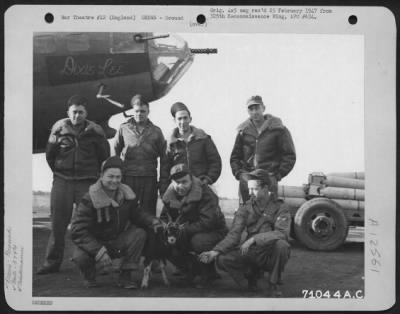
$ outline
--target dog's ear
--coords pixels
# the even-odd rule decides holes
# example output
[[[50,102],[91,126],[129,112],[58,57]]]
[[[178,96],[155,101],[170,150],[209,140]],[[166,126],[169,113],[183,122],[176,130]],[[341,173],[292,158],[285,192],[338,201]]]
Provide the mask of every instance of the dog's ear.
[[[163,237],[166,238],[167,238],[169,229],[169,224],[165,225],[167,226],[164,226],[162,233]]]

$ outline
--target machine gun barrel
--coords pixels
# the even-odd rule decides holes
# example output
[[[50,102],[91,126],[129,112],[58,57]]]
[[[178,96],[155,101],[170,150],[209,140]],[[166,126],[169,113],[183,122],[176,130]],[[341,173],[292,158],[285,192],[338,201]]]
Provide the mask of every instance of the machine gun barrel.
[[[202,48],[198,49],[194,48],[190,48],[191,53],[194,54],[215,54],[219,51],[215,48]]]

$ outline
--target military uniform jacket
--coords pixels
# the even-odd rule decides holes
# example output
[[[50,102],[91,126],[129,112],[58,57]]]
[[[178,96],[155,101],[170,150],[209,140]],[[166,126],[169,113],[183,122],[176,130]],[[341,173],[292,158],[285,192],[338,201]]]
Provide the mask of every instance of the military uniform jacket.
[[[257,204],[250,199],[246,204],[240,206],[238,210],[235,214],[235,218],[227,236],[215,246],[213,250],[224,253],[239,246],[243,231],[247,232],[247,239],[253,237],[255,241],[255,246],[266,246],[272,244],[279,239],[288,240],[290,232],[291,218],[289,208],[281,201],[270,201],[265,209],[258,208]]]
[[[193,175],[197,177],[204,176],[208,177],[209,184],[212,184],[216,182],[221,174],[222,164],[221,158],[216,146],[210,136],[201,129],[191,126],[192,134],[187,142],[177,137],[178,131],[177,127],[173,131],[167,142],[167,157],[168,167],[165,168],[167,172],[165,175],[168,176],[168,172],[175,164],[183,163],[187,165]]]
[[[237,178],[241,172],[249,172],[258,169],[263,169],[275,175],[279,180],[290,172],[294,166],[296,159],[295,149],[291,135],[289,131],[282,123],[280,119],[271,115],[265,115],[265,121],[259,133],[250,119],[247,120],[238,127],[238,132],[233,149],[231,154],[230,161],[233,175]]]
[[[192,187],[188,195],[181,200],[177,199],[176,193],[171,183],[167,190],[163,196],[163,201],[164,205],[160,217],[164,221],[168,221],[168,214],[174,222],[179,215],[180,217],[179,222],[185,224],[185,233],[190,236],[196,233],[202,232],[215,231],[226,228],[225,218],[219,206],[219,202],[218,198],[207,185],[202,184],[196,177],[192,177],[193,181]]]
[[[80,248],[90,255],[94,257],[103,245],[103,243],[114,240],[132,224],[143,227],[152,227],[153,217],[138,208],[135,193],[126,185],[122,183],[117,192],[116,200],[111,199],[105,192],[102,187],[101,182],[98,181],[90,187],[88,193],[84,195],[74,214],[71,224],[71,237],[73,242]]]
[[[105,137],[103,129],[98,125],[93,122],[86,120],[84,129],[79,134],[74,130],[69,118],[65,118],[56,122],[52,128],[46,149],[46,158],[48,163],[54,174],[65,179],[97,179],[99,175],[101,165],[103,161],[109,157],[110,153],[109,143]]]
[[[156,126],[149,120],[147,122],[143,131],[139,134],[136,121],[132,118],[121,125],[114,139],[114,145],[115,155],[120,156],[124,163],[124,175],[131,176],[157,176],[157,172],[158,158],[160,158],[160,168],[165,167],[165,139],[160,128]],[[164,178],[165,171],[161,171],[160,182],[168,182],[168,174]]]

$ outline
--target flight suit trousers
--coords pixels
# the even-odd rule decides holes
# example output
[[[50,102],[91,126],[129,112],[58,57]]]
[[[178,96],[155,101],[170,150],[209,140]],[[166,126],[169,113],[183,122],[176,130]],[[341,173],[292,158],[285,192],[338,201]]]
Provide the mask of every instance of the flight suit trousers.
[[[63,261],[65,242],[65,235],[72,216],[73,208],[74,204],[78,205],[84,194],[88,192],[90,185],[94,184],[97,181],[93,179],[79,180],[66,180],[58,176],[54,176],[51,194],[50,204],[51,210],[51,220],[52,228],[46,251],[46,258],[44,266],[50,266],[58,269]]]
[[[136,195],[140,208],[146,211],[151,215],[156,216],[156,208],[158,196],[158,188],[157,177],[153,176],[124,176],[122,182],[128,185],[133,190]]]
[[[140,259],[146,240],[146,232],[145,230],[134,225],[132,225],[114,240],[106,242],[101,242],[107,250],[107,251],[111,259],[121,258],[120,271],[128,270],[131,271],[139,268]],[[78,266],[83,274],[91,274],[94,278],[96,271],[96,264],[95,257],[88,254],[87,252],[76,246],[74,250],[72,259]]]
[[[269,273],[269,282],[272,284],[277,284],[280,279],[285,266],[289,258],[290,250],[290,246],[286,240],[277,240],[273,245],[269,245],[265,247],[252,245],[246,255],[242,255],[239,248],[218,256],[217,261],[217,267],[226,272],[234,279],[237,284],[243,288],[247,288],[247,279],[245,275],[249,272],[257,273],[257,271],[262,270]]]

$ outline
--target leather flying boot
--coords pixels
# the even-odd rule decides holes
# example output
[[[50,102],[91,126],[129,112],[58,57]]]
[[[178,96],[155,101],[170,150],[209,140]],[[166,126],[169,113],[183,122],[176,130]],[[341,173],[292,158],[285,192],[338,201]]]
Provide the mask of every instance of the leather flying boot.
[[[38,275],[43,275],[52,273],[56,273],[59,272],[59,266],[55,265],[42,265],[44,266],[40,267],[36,273]]]
[[[93,288],[98,286],[96,280],[96,271],[95,267],[91,267],[89,268],[81,269],[80,272],[84,280],[84,286],[87,288]]]
[[[133,280],[131,277],[131,271],[129,270],[121,270],[118,281],[118,287],[128,289],[137,289],[138,287],[138,285]]]

